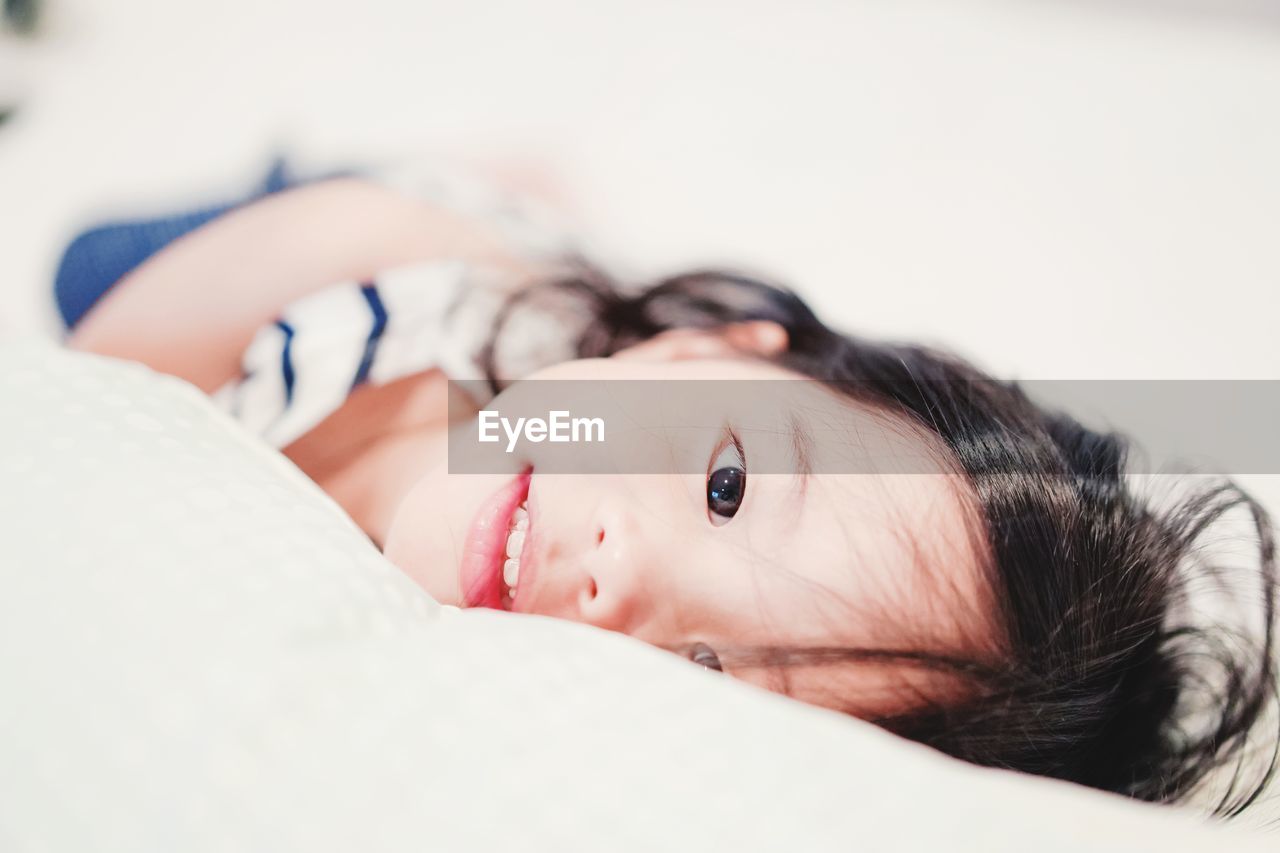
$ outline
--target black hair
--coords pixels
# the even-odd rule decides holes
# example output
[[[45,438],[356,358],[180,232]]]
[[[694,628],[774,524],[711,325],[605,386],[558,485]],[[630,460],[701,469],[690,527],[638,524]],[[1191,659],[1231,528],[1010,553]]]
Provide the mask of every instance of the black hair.
[[[1015,383],[996,380],[963,360],[930,347],[868,341],[826,327],[792,291],[732,272],[704,270],[668,278],[646,289],[624,292],[599,271],[585,265],[579,274],[520,292],[503,307],[482,358],[493,391],[500,390],[498,342],[513,314],[547,296],[578,300],[577,316],[587,318],[571,348],[578,357],[602,357],[676,327],[712,328],[739,321],[772,320],[788,331],[789,345],[774,362],[852,396],[870,399],[928,429],[947,447],[973,489],[989,561],[988,578],[1000,640],[995,654],[960,656],[928,650],[820,648],[769,650],[760,660],[809,664],[855,661],[902,663],[961,679],[966,689],[932,697],[922,693],[909,709],[871,718],[885,728],[970,762],[1059,778],[1149,801],[1172,802],[1188,799],[1221,768],[1229,773],[1211,808],[1214,814],[1233,817],[1257,799],[1275,773],[1280,742],[1258,755],[1251,738],[1276,697],[1273,632],[1277,580],[1272,522],[1258,502],[1229,480],[1216,481],[1161,509],[1135,493],[1125,475],[1129,443],[1122,435],[1092,431],[1067,415],[1039,407]],[[1257,608],[1233,607],[1240,621],[1198,625],[1182,612],[1196,577],[1252,584]],[[1257,565],[1248,575],[1212,563],[1204,554],[1204,534],[1234,511],[1245,512],[1256,536]]]

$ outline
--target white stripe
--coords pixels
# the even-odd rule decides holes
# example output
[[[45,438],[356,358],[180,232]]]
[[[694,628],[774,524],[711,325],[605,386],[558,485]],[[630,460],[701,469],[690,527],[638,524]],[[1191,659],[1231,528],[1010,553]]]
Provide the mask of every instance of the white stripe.
[[[295,377],[292,402],[280,417],[264,431],[264,437],[273,444],[282,448],[313,428],[345,402],[362,358],[372,325],[372,313],[357,284],[349,283],[320,291],[290,305],[282,319],[295,329],[291,349]]]
[[[284,409],[285,395],[283,376],[280,369],[282,349],[286,338],[284,332],[272,323],[260,329],[243,355],[242,367],[249,375],[245,379],[234,384],[234,393],[228,395],[229,409],[247,429],[260,435],[273,422],[279,418]]]
[[[376,284],[388,317],[387,325],[370,372],[370,381],[376,384],[385,384],[438,365],[448,326],[448,311],[465,286],[465,265],[457,260],[418,264],[386,271],[378,276]]]

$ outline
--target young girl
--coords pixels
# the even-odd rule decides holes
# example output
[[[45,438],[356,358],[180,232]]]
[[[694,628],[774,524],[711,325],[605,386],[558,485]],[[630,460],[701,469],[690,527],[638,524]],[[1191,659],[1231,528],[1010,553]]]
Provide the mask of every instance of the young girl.
[[[462,180],[407,181],[373,173],[294,184],[279,168],[249,200],[180,216],[97,228],[75,240],[64,257],[55,291],[75,348],[141,361],[193,382],[276,446],[341,504],[387,555],[439,601],[571,619],[626,633],[704,665],[807,701],[846,711],[967,760],[1066,779],[1147,800],[1176,802],[1198,790],[1212,771],[1233,765],[1213,804],[1219,814],[1234,815],[1257,798],[1275,766],[1274,750],[1252,755],[1249,738],[1274,693],[1272,638],[1276,575],[1272,524],[1257,503],[1230,482],[1202,490],[1162,510],[1132,492],[1124,475],[1126,442],[1036,406],[1013,384],[996,381],[956,357],[918,346],[876,343],[834,332],[789,291],[730,273],[702,270],[625,292],[580,259],[537,209]],[[503,473],[449,474],[448,432],[480,409],[519,404],[517,379],[795,380],[787,407],[745,409],[731,398],[707,401],[709,426],[683,431],[663,469],[592,475],[554,472],[543,444],[525,446]],[[1256,612],[1239,607],[1238,624],[1194,625],[1181,617],[1193,579],[1213,570],[1199,548],[1204,530],[1234,509],[1248,513],[1259,538],[1257,569],[1246,577]],[[783,435],[794,450],[793,469],[751,473],[767,438]],[[495,398],[448,383],[480,375]],[[874,463],[910,459],[906,470]]]

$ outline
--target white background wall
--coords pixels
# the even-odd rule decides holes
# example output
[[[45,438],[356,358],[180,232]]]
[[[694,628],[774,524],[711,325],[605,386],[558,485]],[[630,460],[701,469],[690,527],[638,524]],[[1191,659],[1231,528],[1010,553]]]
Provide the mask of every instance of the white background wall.
[[[48,317],[45,289],[57,251],[75,226],[113,208],[162,209],[259,171],[273,149],[328,156],[476,147],[541,159],[560,169],[600,237],[638,273],[705,259],[739,261],[780,273],[847,326],[951,344],[1004,374],[1032,377],[1277,377],[1280,347],[1274,332],[1280,261],[1280,13],[1267,17],[1264,4],[1219,2],[1221,16],[1176,10],[1195,3],[937,2],[727,2],[720,0],[478,2],[283,0],[249,3],[53,0],[46,44],[1,66],[26,94],[24,110],[0,136],[0,318],[10,326]]]

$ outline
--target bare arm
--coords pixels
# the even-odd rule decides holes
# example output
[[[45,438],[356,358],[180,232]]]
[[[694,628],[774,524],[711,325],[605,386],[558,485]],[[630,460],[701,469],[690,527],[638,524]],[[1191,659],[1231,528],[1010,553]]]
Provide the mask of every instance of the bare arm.
[[[290,302],[312,291],[341,281],[366,279],[389,267],[436,258],[456,258],[510,269],[519,275],[535,272],[504,248],[497,236],[458,214],[422,203],[375,184],[343,177],[275,194],[221,217],[167,246],[114,286],[79,325],[68,343],[74,348],[145,363],[155,369],[184,378],[209,393],[237,374],[241,354],[259,327],[274,318]]]

